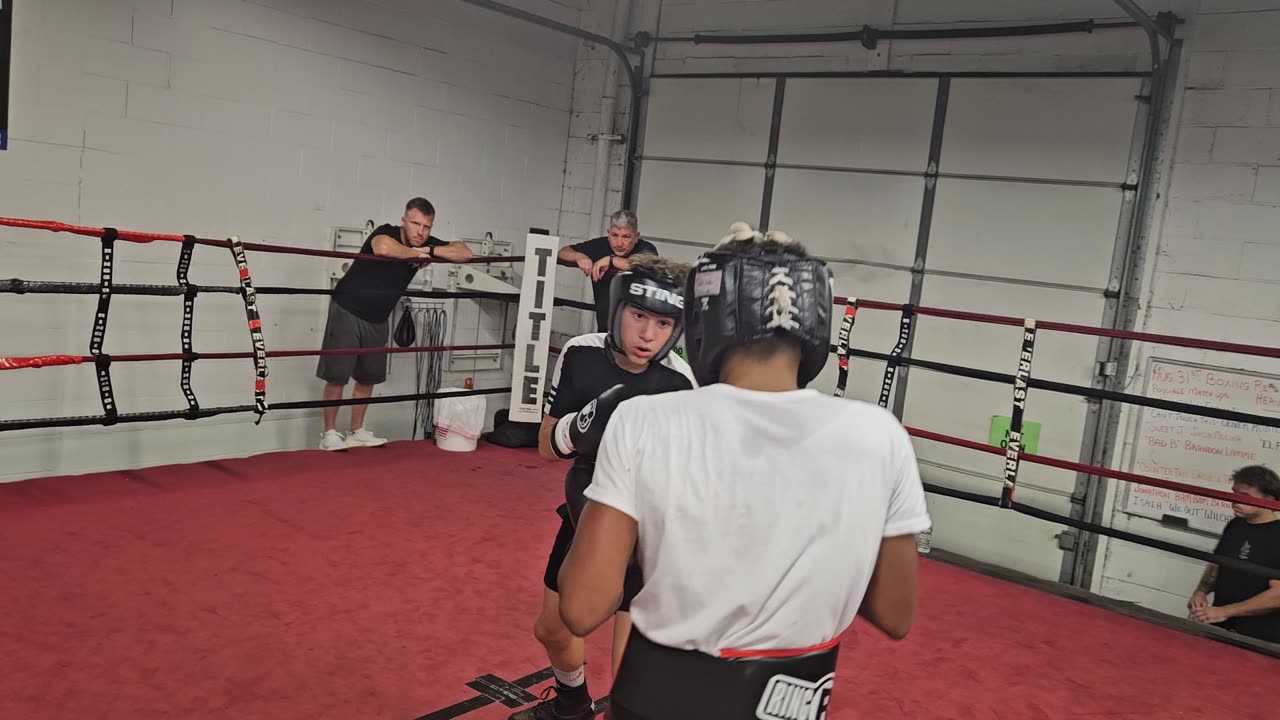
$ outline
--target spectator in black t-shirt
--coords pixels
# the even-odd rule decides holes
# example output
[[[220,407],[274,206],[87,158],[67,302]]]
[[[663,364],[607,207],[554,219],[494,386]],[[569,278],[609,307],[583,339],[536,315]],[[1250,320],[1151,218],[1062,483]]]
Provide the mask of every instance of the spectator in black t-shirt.
[[[620,210],[611,216],[607,237],[600,237],[561,248],[558,254],[559,263],[566,265],[576,265],[592,282],[597,318],[597,332],[608,332],[609,283],[615,274],[630,268],[628,258],[640,254],[658,255],[657,249],[649,242],[639,238],[638,219],[634,211]]]
[[[1199,585],[1188,603],[1192,618],[1265,641],[1280,643],[1280,580],[1264,578],[1256,574],[1211,564],[1206,568]],[[1247,561],[1259,565],[1280,570],[1280,523],[1275,512],[1269,509],[1233,503],[1234,518],[1227,524],[1215,549],[1215,554]],[[1274,471],[1262,466],[1246,466],[1232,474],[1233,493],[1280,501],[1280,479]],[[1208,593],[1214,594],[1212,605],[1208,600]]]
[[[390,314],[419,269],[432,260],[466,262],[472,258],[472,251],[461,241],[446,242],[430,235],[436,211],[428,200],[418,197],[407,202],[401,226],[384,225],[374,230],[363,244],[360,253],[395,259],[399,262],[356,258],[336,286],[331,300],[322,349],[382,348],[387,345],[390,334]],[[326,383],[323,394],[324,400],[339,400],[348,381],[355,380],[352,398],[367,398],[372,394],[373,386],[386,381],[388,357],[384,354],[320,356],[316,375]],[[375,436],[363,426],[367,405],[351,405],[351,432],[344,438],[336,429],[338,407],[325,407],[321,449],[332,451],[362,446],[367,447],[383,445],[387,440]]]

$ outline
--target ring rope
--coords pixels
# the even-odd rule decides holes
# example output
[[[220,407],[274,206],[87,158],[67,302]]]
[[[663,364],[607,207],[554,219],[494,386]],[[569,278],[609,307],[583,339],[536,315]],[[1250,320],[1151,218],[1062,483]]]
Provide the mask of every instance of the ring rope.
[[[1183,336],[1159,334],[1048,321],[1038,321],[1038,329],[1138,341],[1200,349],[1276,358],[1280,358],[1280,347],[1266,346],[1208,340]],[[989,324],[1012,326],[1023,326],[1025,319],[1014,317],[915,305],[914,309],[917,314],[952,319],[965,320]],[[873,310],[898,311],[903,305],[859,298],[859,307]],[[835,297],[835,304],[842,304],[846,298]]]
[[[291,401],[272,404],[272,410],[296,410],[355,405],[382,404],[412,401],[510,393],[511,387],[501,387],[450,392],[411,394],[330,400]],[[256,405],[242,405],[201,408],[197,418],[191,418],[189,410],[155,411],[119,414],[112,424],[127,424],[182,419],[200,419],[228,414],[256,412]],[[7,431],[104,425],[105,416],[100,415],[10,420],[0,420],[0,431]]]
[[[0,294],[56,294],[85,295],[98,293],[98,285],[89,283],[43,281],[34,281],[12,278],[0,280]],[[408,290],[400,292],[376,290],[352,290],[350,294],[369,295],[386,295],[430,299],[486,299],[519,302],[519,293],[501,293],[477,291]],[[166,297],[181,296],[187,291],[180,285],[118,284],[112,289],[115,295]],[[261,286],[256,288],[257,295],[334,295],[333,289]],[[595,306],[587,302],[565,298],[555,298],[554,302],[557,307],[567,307],[594,312]],[[238,286],[200,286],[199,291],[206,293],[239,294],[243,291]]]
[[[384,262],[402,262],[404,260],[370,254],[352,253],[256,243],[242,243],[244,250],[268,253],[349,259],[360,259]],[[71,225],[59,222],[0,217],[0,226],[28,229],[37,229],[56,233],[61,232],[90,237],[101,237],[108,228],[97,228]],[[148,243],[156,241],[184,242],[186,236],[128,231],[117,231],[117,239],[138,243]],[[525,258],[518,256],[486,256],[473,258],[465,264],[478,264],[500,262],[522,262]],[[232,241],[201,238],[195,238],[195,244],[225,248],[230,247]],[[433,261],[424,259],[425,263]]]
[[[1280,417],[1262,415],[1143,396],[1126,393],[1033,378],[1027,380],[1028,387],[1048,390],[1054,392],[1136,405],[1152,408],[1268,427],[1280,428]],[[968,378],[1006,384],[1013,384],[1017,376],[904,356],[900,358],[900,364]],[[875,360],[887,361],[890,355],[857,349],[849,349],[852,356]]]

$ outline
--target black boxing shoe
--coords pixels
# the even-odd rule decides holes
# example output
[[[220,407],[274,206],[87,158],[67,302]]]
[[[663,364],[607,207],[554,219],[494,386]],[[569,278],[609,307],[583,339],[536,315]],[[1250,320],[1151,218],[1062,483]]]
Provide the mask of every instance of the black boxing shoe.
[[[557,681],[543,692],[539,703],[508,716],[508,720],[589,720],[595,716],[596,710],[585,684],[577,687],[564,686]]]

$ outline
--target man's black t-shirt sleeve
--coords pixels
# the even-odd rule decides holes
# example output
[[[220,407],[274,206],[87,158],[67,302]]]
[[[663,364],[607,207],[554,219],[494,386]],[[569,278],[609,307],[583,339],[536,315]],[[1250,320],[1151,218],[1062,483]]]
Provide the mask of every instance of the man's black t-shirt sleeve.
[[[579,409],[573,383],[575,374],[573,358],[577,354],[573,348],[566,348],[561,354],[551,381],[548,385],[545,394],[544,413],[551,417],[560,418]]]

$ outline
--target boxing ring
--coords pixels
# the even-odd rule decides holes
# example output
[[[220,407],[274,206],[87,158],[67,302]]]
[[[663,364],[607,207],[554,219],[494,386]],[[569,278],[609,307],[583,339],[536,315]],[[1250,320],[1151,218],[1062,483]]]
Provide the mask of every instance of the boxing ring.
[[[527,451],[482,444],[474,453],[446,453],[430,443],[407,441],[356,453],[293,452],[0,484],[0,626],[0,718],[371,718],[429,720],[501,718],[530,701],[551,678],[544,652],[532,636],[547,549],[558,524],[564,467]],[[888,642],[860,620],[847,632],[830,718],[1264,718],[1275,712],[1267,691],[1280,670],[1280,656],[1245,648],[1225,632],[1137,610],[1071,588],[1020,578],[936,550],[922,559],[919,612],[913,633],[902,643]],[[272,293],[325,295],[332,291],[256,286],[248,257],[256,252],[351,257],[342,253],[0,218],[0,225],[80,234],[101,241],[102,271],[99,284],[0,279],[0,292],[97,295],[89,353],[0,358],[0,368],[25,374],[60,365],[93,366],[103,413],[65,418],[0,417],[0,431],[198,419],[361,402],[273,399],[267,361],[332,352],[426,353],[458,348],[435,346],[358,351],[268,350],[255,297]],[[1013,441],[1004,449],[912,427],[913,437],[1004,457],[1001,493],[989,496],[931,484],[928,491],[1271,577],[1280,571],[1044,511],[1016,498],[1021,463],[1043,464],[1210,498],[1278,509],[1278,502],[1022,452],[1017,441],[1027,393],[1057,392],[1280,427],[1280,418],[1051,382],[1033,376],[1037,333],[1077,332],[1277,358],[1280,349],[1137,333],[841,297],[844,314],[834,351],[840,371],[836,394],[844,394],[854,357],[884,362],[883,405],[900,366],[954,374],[1009,386]],[[1024,328],[1008,375],[917,358],[906,353],[914,316],[928,315]],[[182,352],[114,356],[103,353],[111,297],[118,293],[183,298]],[[179,383],[188,407],[155,412],[126,412],[129,402],[113,393],[110,370],[117,362],[182,362]],[[243,299],[249,351],[199,354],[192,343],[193,305],[201,294],[217,292]],[[181,242],[175,286],[127,285],[112,282],[115,243]],[[193,364],[205,360],[251,361],[242,404],[204,407],[190,387]],[[185,276],[196,244],[230,249],[240,286],[194,287]],[[902,333],[888,354],[854,347],[859,312],[900,312]],[[588,640],[588,676],[599,692],[608,688],[609,629]],[[420,401],[467,392],[369,397],[369,403]],[[413,295],[519,300],[502,294],[412,291]],[[591,308],[582,302],[556,299],[560,307]],[[470,393],[509,394],[505,386]]]

